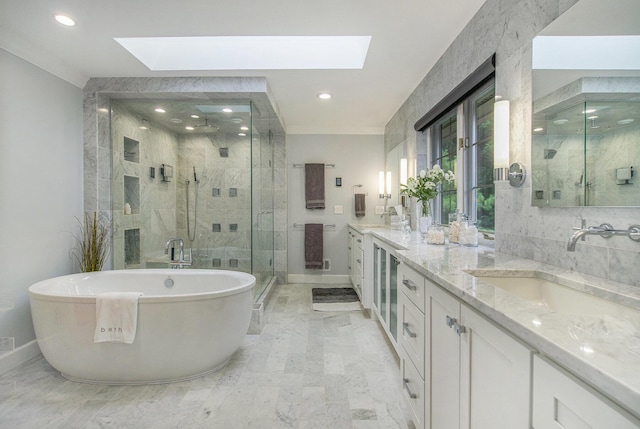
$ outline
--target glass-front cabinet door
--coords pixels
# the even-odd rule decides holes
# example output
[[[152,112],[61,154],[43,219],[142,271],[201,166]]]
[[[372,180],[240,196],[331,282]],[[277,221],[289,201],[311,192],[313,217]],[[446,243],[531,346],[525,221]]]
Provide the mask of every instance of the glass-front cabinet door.
[[[387,322],[387,251],[381,247],[380,250],[380,305],[379,309],[381,318],[384,324],[388,323]]]
[[[398,300],[397,275],[399,260],[392,254],[390,254],[389,273],[389,329],[392,336],[397,341]]]
[[[379,302],[380,288],[379,269],[380,265],[379,261],[380,253],[380,248],[377,244],[373,244],[373,305],[375,310],[379,312]]]

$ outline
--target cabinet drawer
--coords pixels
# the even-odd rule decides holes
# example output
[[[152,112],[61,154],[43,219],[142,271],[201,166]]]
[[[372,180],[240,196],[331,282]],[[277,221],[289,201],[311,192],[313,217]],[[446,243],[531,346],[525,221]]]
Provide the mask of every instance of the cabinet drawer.
[[[409,358],[402,355],[402,365],[401,369],[402,375],[402,394],[411,413],[416,429],[424,429],[425,409],[425,399],[424,395],[425,389],[425,383]]]
[[[400,319],[400,342],[404,348],[407,355],[412,361],[423,379],[424,377],[425,338],[425,329],[424,314],[410,301],[403,296],[401,300]]]
[[[403,263],[398,268],[398,287],[408,298],[412,302],[418,307],[418,309],[424,313],[425,305],[425,280],[423,276]]]

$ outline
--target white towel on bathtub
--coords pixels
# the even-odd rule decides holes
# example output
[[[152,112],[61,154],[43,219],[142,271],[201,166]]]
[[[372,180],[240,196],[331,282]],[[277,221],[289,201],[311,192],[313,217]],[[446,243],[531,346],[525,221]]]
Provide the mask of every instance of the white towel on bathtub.
[[[137,327],[138,299],[143,293],[135,292],[109,292],[96,295],[96,328],[94,334],[94,342],[120,342],[128,344],[132,344],[135,338]]]

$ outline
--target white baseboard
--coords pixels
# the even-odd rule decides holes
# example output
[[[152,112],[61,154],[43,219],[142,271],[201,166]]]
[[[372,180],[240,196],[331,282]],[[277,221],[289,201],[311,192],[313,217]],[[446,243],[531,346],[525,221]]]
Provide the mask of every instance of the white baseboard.
[[[350,279],[348,275],[321,275],[299,274],[288,274],[287,278],[287,282],[291,284],[294,283],[298,283],[307,284],[311,283],[316,284],[350,284]]]
[[[0,355],[0,374],[7,372],[19,366],[33,358],[41,354],[37,341],[38,340],[33,340],[17,348],[12,352]]]

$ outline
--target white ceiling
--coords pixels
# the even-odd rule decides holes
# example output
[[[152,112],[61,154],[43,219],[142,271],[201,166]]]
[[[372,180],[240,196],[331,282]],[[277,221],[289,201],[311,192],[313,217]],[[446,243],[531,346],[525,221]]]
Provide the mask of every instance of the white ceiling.
[[[89,77],[158,76],[263,76],[267,78],[289,134],[382,134],[386,124],[484,2],[484,0],[235,0],[222,2],[218,0],[105,0],[0,0],[0,46],[81,88]],[[242,36],[373,36],[364,67],[360,70],[248,70],[155,72],[148,69],[113,39],[119,37]],[[76,20],[77,27],[66,28],[52,20],[55,13],[65,13]],[[316,94],[328,91],[335,96],[329,101],[318,100]]]

